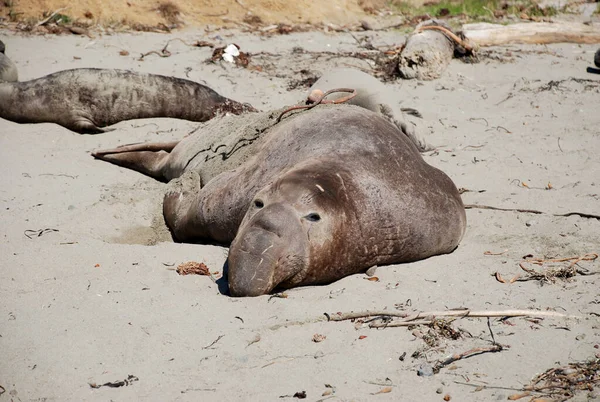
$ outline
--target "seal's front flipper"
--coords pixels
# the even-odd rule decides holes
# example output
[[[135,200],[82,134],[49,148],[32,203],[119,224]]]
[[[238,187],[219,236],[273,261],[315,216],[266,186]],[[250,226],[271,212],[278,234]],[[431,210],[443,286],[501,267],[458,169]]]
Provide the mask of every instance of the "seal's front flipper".
[[[175,142],[126,145],[115,149],[98,151],[91,154],[94,158],[109,162],[119,166],[134,170],[149,176],[163,182],[167,182],[169,180],[164,176],[163,171],[168,162],[169,156],[169,152],[177,145],[178,141]]]
[[[169,228],[174,239],[181,242],[190,241],[197,237],[198,234],[193,229],[202,230],[202,225],[198,225],[194,223],[199,212],[197,208],[199,194],[202,188],[202,180],[197,172],[191,170],[184,173],[179,177],[169,182],[163,201],[163,215],[166,223]]]

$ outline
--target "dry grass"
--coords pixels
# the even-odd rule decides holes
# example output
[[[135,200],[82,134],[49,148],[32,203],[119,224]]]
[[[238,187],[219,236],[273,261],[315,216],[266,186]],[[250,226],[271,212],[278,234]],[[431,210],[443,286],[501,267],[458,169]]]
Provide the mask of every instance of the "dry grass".
[[[178,5],[170,1],[166,1],[159,4],[157,10],[169,25],[180,25],[179,17],[181,13],[181,10]]]

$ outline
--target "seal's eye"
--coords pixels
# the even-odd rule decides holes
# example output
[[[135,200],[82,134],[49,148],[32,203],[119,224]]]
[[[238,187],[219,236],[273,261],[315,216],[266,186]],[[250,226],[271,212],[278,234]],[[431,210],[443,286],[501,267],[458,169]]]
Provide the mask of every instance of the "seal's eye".
[[[264,207],[264,205],[263,201],[259,200],[255,200],[254,203],[255,207],[260,209]]]
[[[321,218],[319,214],[317,213],[310,213],[310,214],[306,216],[306,219],[312,222],[317,222],[321,220]]]

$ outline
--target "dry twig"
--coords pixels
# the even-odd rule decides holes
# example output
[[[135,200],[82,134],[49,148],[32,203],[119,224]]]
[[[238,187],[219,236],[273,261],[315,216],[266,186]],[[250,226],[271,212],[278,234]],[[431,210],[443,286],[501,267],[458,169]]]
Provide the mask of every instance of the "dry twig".
[[[50,21],[51,21],[53,17],[57,15],[59,13],[69,8],[70,7],[64,7],[56,10],[48,17],[40,21],[35,25],[37,26],[41,26],[46,24]]]
[[[550,396],[556,395],[571,398],[576,390],[590,390],[600,383],[600,358],[586,362],[580,363],[571,363],[565,366],[550,369],[534,378],[529,385],[524,387],[524,391],[542,392]]]
[[[407,321],[430,317],[457,317],[461,318],[468,317],[502,317],[543,316],[566,317],[564,314],[552,311],[524,310],[511,310],[489,311],[475,311],[467,309],[457,310],[437,311],[413,313],[387,311],[383,310],[343,313],[325,314],[329,321],[341,321],[359,318],[365,318],[379,316],[398,317],[405,318]]]
[[[576,215],[585,218],[591,218],[600,219],[600,215],[586,213],[576,212],[569,212],[562,214],[558,214],[545,212],[537,210],[517,208],[504,208],[485,205],[477,204],[464,204],[465,209],[482,209],[502,211],[511,211],[524,213],[541,214],[556,216],[561,217],[566,217]]]
[[[519,265],[529,276],[517,279],[518,281],[540,280],[553,283],[558,278],[569,279],[577,274],[584,275],[592,275],[599,272],[590,272],[576,266],[580,261],[593,261],[597,259],[599,255],[595,253],[589,253],[582,256],[578,256],[563,258],[551,259],[531,258],[519,263]],[[540,272],[525,266],[526,263],[542,266],[546,263],[552,263],[569,262],[567,261],[572,261],[567,267],[553,268]]]
[[[498,344],[494,344],[490,346],[484,347],[474,348],[459,354],[454,354],[443,360],[436,363],[433,369],[434,373],[438,373],[440,369],[456,361],[477,355],[484,353],[494,353],[499,352],[503,350],[508,347]]]

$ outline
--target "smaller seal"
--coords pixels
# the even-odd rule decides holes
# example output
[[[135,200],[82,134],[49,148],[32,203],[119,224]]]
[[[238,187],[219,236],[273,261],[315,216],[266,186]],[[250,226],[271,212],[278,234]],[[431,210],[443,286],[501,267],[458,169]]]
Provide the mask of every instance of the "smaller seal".
[[[244,104],[222,96],[211,88],[189,80],[159,75],[139,73],[123,70],[83,68],[61,71],[34,80],[23,82],[0,82],[0,117],[18,123],[55,123],[73,131],[84,134],[95,134],[114,130],[102,128],[125,120],[164,117],[203,122],[223,113],[239,114],[257,110],[248,104]]]
[[[600,68],[600,49],[598,49],[598,50],[595,54],[594,61],[594,65],[595,63],[596,67]]]
[[[8,58],[5,54],[5,44],[0,40],[0,81],[10,82],[14,82],[18,81],[18,72],[16,66],[12,60]]]
[[[379,114],[398,127],[417,147],[420,153],[434,149],[425,139],[425,126],[420,113],[413,108],[400,108],[401,99],[397,99],[397,94],[376,78],[359,70],[344,68],[340,68],[328,72],[318,79],[309,90],[308,99],[304,98],[309,104],[314,102],[322,96],[324,92],[335,88],[344,87],[355,89],[357,93],[355,97],[347,101],[348,104],[359,106]],[[333,94],[329,98],[335,100],[344,97],[344,94]]]

